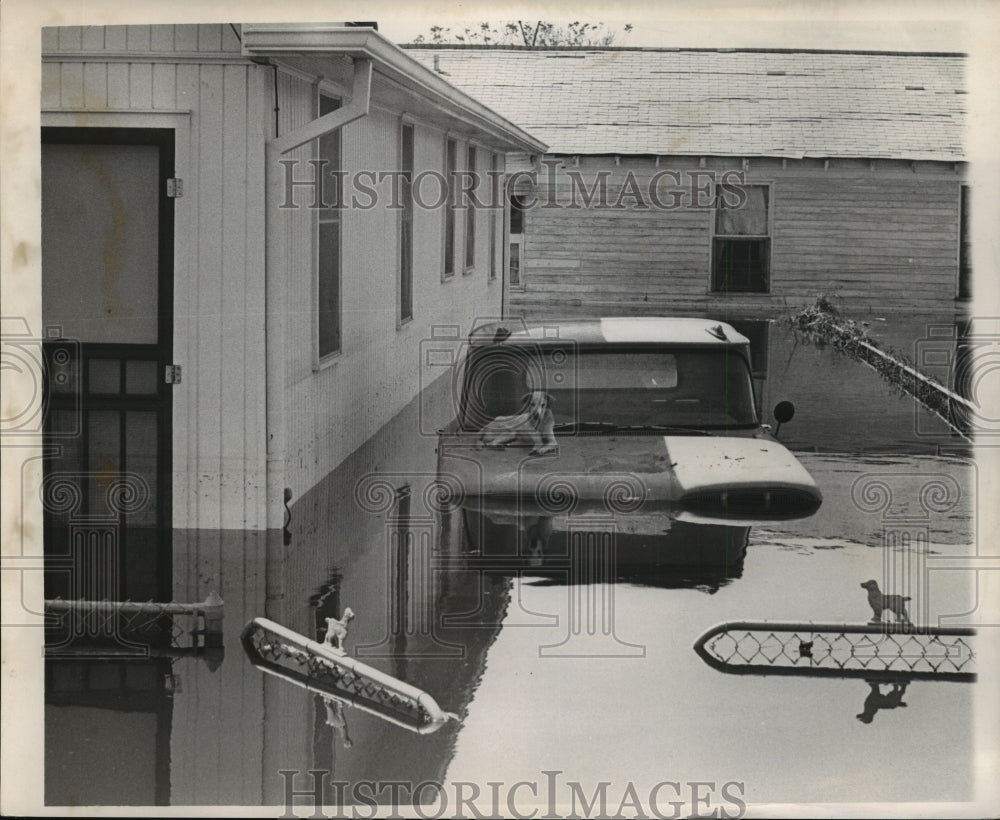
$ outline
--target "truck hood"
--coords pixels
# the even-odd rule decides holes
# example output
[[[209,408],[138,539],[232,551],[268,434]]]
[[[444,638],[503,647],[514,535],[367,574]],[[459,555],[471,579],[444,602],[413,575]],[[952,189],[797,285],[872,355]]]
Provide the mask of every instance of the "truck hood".
[[[478,445],[475,436],[458,433],[442,435],[439,445],[438,478],[466,498],[516,499],[522,512],[533,508],[542,513],[563,513],[582,506],[604,505],[610,513],[636,512],[645,505],[669,505],[689,520],[763,521],[802,518],[814,514],[823,497],[811,476],[788,449],[772,439],[724,436],[577,435],[559,437],[559,452],[538,456],[531,455],[528,445],[493,449]]]

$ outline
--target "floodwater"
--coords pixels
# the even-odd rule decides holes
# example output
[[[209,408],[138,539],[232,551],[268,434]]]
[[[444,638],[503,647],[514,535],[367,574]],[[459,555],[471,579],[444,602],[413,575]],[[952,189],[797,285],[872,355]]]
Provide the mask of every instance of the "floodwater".
[[[913,622],[960,626],[975,621],[973,574],[954,570],[955,562],[974,553],[977,471],[961,442],[863,366],[804,344],[772,325],[760,378],[765,408],[784,398],[796,402],[797,416],[779,432],[817,481],[825,497],[821,509],[807,520],[713,527],[639,516],[622,528],[621,552],[601,569],[580,568],[560,531],[570,519],[552,521],[553,535],[530,555],[511,548],[533,522],[465,513],[434,496],[435,439],[421,434],[420,414],[434,412],[447,421],[448,397],[425,397],[409,407],[293,508],[287,533],[174,532],[173,598],[194,602],[217,590],[224,602],[223,649],[189,652],[190,636],[178,635],[174,648],[143,660],[51,656],[46,663],[46,802],[50,805],[284,805],[287,785],[310,790],[309,769],[330,773],[320,792],[328,806],[337,802],[336,780],[350,790],[363,781],[441,784],[454,815],[456,789],[484,813],[511,814],[509,798],[517,783],[515,808],[528,811],[532,800],[566,803],[606,792],[606,815],[630,795],[679,815],[773,802],[964,801],[973,798],[973,700],[977,684],[959,679],[832,677],[798,674],[731,674],[707,664],[692,647],[703,632],[725,621],[864,624],[871,615],[861,581],[890,578],[909,596]],[[424,735],[357,707],[334,708],[318,694],[255,666],[239,641],[248,621],[261,616],[317,640],[347,606],[356,613],[345,646],[356,658],[425,691],[457,718]],[[629,539],[653,527],[661,550],[653,564],[628,552]]]

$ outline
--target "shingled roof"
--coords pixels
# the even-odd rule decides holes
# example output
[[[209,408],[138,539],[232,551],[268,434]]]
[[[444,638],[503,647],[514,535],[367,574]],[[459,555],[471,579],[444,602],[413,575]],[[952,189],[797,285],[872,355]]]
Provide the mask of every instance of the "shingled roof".
[[[407,46],[414,58],[440,70],[445,78],[545,142],[555,154],[673,154],[788,157],[854,157],[958,161],[964,159],[964,55],[768,50],[556,49]]]

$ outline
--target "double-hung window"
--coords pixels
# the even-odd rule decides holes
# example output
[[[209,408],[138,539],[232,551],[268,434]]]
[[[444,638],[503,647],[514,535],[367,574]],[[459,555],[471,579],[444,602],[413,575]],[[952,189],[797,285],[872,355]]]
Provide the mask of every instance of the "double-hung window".
[[[413,318],[413,221],[414,207],[412,186],[414,169],[414,125],[404,123],[401,128],[401,152],[400,159],[401,181],[400,189],[401,201],[399,239],[400,243],[399,270],[400,281],[399,288],[399,321],[404,322]]]
[[[341,161],[341,133],[338,129],[318,139],[318,158],[320,162],[318,173],[323,174],[321,191],[333,193],[322,196],[322,206],[318,212],[318,225],[316,254],[317,266],[317,351],[320,361],[341,351],[341,279],[342,203],[344,192],[336,189],[340,181]],[[319,98],[319,117],[340,108],[340,100],[321,94]]]
[[[768,292],[770,284],[770,258],[771,242],[770,219],[770,188],[766,185],[744,185],[735,190],[729,185],[725,191],[717,190],[712,247],[712,290],[724,292]]]
[[[465,205],[466,210],[465,231],[465,257],[464,261],[466,272],[470,272],[474,269],[476,252],[475,246],[476,236],[476,225],[477,211],[475,207],[475,192],[477,188],[477,151],[474,145],[469,145],[467,151],[467,171],[470,181],[469,185],[462,188],[468,188]]]
[[[455,271],[455,256],[456,244],[455,240],[457,189],[456,169],[457,163],[457,141],[447,138],[445,154],[445,178],[448,189],[447,200],[445,204],[444,223],[443,276],[447,278],[453,276]]]

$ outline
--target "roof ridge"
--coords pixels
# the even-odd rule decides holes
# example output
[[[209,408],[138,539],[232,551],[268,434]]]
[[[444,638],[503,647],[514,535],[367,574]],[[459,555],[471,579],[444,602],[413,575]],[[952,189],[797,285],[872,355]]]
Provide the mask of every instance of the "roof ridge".
[[[759,47],[663,47],[625,46],[527,46],[511,44],[399,43],[400,48],[420,50],[510,51],[543,53],[557,51],[584,52],[640,52],[733,53],[817,54],[832,54],[873,56],[967,58],[968,54],[964,52],[934,51],[915,51],[848,49],[783,48]]]

